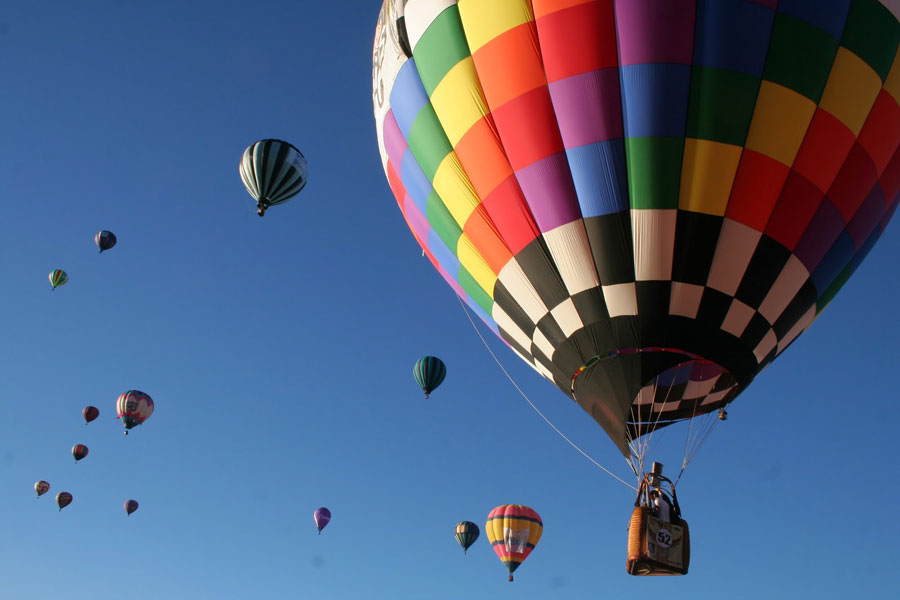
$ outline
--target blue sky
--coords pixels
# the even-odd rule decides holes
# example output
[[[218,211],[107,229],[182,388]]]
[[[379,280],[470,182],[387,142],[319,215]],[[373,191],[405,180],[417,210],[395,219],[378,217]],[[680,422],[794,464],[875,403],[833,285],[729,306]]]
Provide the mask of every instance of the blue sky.
[[[580,598],[663,593],[669,598],[851,597],[894,591],[890,551],[900,532],[889,505],[900,490],[893,468],[898,447],[897,360],[900,232],[893,222],[857,273],[817,322],[736,401],[683,477],[678,493],[692,531],[692,571],[684,578],[632,578],[625,573],[625,537],[634,494],[579,455],[531,410],[486,352],[449,287],[422,256],[386,184],[379,160],[371,104],[371,43],[380,2],[306,2],[58,2],[11,0],[0,7],[0,229],[2,334],[0,404],[0,597],[21,599],[190,598]],[[240,155],[247,144],[264,137],[286,138],[304,151],[311,177],[301,196],[259,218],[237,175]],[[483,521],[494,505],[525,503],[544,517],[544,538],[511,583],[483,537],[464,556],[451,535],[457,520]],[[590,455],[624,478],[628,468],[597,424],[496,340],[487,338],[513,377],[546,415]],[[157,401],[149,423],[125,437],[113,414],[116,396],[136,387]],[[426,401],[411,376],[413,362],[426,353],[442,357],[449,368],[446,382]],[[666,433],[658,455],[674,468],[683,431]],[[99,256],[91,238],[100,229],[112,229],[120,242]],[[52,293],[46,275],[55,267],[68,271],[71,282]],[[334,519],[317,537],[311,513],[324,504]],[[73,505],[58,513],[51,497],[63,489],[75,495]],[[100,407],[101,418],[85,427],[79,413],[86,403]],[[88,444],[91,454],[76,466],[68,452],[74,443]],[[51,493],[35,500],[31,487],[38,478],[51,482]],[[121,505],[129,497],[142,505],[127,519]]]

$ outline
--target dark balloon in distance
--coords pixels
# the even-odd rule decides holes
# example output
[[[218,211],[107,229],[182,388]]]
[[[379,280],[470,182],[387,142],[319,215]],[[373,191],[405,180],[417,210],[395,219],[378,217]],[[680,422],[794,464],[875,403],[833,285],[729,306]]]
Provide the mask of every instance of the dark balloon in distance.
[[[481,532],[475,523],[468,521],[462,521],[457,524],[455,528],[455,538],[466,554],[467,549],[477,540]]]
[[[34,485],[34,489],[38,497],[48,492],[50,488],[50,484],[46,481],[42,480],[38,480]]]
[[[100,253],[111,248],[116,245],[117,241],[115,234],[110,231],[104,230],[100,230],[94,237],[94,241],[100,251]]]
[[[67,506],[74,500],[72,494],[63,491],[58,493],[56,497],[56,502],[58,506],[60,511]]]
[[[426,356],[421,358],[415,363],[413,373],[416,381],[422,389],[425,395],[425,398],[429,398],[430,393],[440,385],[444,380],[446,376],[446,367],[442,360],[433,356]]]
[[[72,447],[71,452],[76,462],[80,461],[88,455],[89,451],[88,447],[83,444],[77,444]]]
[[[322,529],[330,522],[331,518],[331,513],[329,509],[325,507],[319,507],[314,513],[314,521],[316,525],[318,532],[321,533]]]
[[[83,408],[82,413],[86,424],[98,418],[99,414],[99,409],[93,406],[87,406]]]

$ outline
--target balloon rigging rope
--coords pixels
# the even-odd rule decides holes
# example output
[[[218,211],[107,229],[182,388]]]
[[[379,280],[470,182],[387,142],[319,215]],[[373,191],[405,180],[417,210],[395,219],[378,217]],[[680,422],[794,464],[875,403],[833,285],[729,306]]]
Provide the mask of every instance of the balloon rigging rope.
[[[712,413],[708,413],[699,417],[705,419],[705,423],[701,426],[701,430],[694,439],[690,451],[686,453],[684,464],[682,468],[682,474],[696,455],[700,448],[705,442],[718,424],[719,418]],[[681,474],[677,477],[680,481]]]
[[[689,421],[688,432],[685,441],[685,446],[681,468],[674,485],[677,485],[687,466],[690,459],[688,456],[690,447],[691,435],[696,414],[697,403],[695,403],[692,412],[691,418]]]
[[[635,407],[633,403],[631,407],[632,421],[637,423],[637,437],[630,439],[629,444],[633,456],[628,460],[639,481],[642,477],[644,470],[644,460],[649,450],[663,413],[662,409],[657,412],[656,421],[652,421],[653,406],[656,402],[656,398],[659,382],[659,374],[654,380],[650,408],[651,418],[647,421],[648,428],[646,433],[641,434],[641,422],[640,411],[635,412]],[[667,403],[673,386],[668,386],[662,404],[663,408]],[[633,463],[636,457],[638,464],[638,470]]]
[[[505,368],[497,356],[493,351],[476,325],[462,299],[457,295],[459,301],[462,308],[473,328],[487,350],[501,370],[519,393],[539,416],[558,434],[571,446],[596,466],[618,481],[636,492],[637,488],[618,476],[602,465],[589,455],[570,439],[559,429],[554,425],[530,399]]]

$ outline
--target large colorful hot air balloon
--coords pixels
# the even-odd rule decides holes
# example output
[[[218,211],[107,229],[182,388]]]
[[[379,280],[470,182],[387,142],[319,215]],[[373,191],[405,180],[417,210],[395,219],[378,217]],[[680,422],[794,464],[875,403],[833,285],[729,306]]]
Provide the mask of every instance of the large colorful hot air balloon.
[[[455,527],[455,538],[466,554],[468,548],[478,539],[480,532],[479,528],[475,523],[468,521],[461,521]]]
[[[46,481],[42,480],[38,480],[34,485],[34,489],[36,493],[37,497],[39,497],[44,494],[48,492],[50,488],[50,484]]]
[[[74,458],[76,463],[87,456],[89,452],[88,447],[83,444],[77,444],[72,447],[71,452]]]
[[[444,280],[520,357],[590,413],[627,457],[631,440],[662,426],[725,407],[815,320],[870,251],[897,207],[900,187],[900,80],[898,4],[884,1],[786,2],[667,0],[502,0],[385,0],[377,25],[373,56],[373,93],[378,142],[389,185],[413,234]]]
[[[60,492],[56,495],[56,502],[58,506],[60,511],[71,503],[73,499],[73,495],[69,493],[64,491]]]
[[[508,569],[509,573],[509,581],[513,581],[513,573],[530,554],[541,538],[543,526],[542,520],[535,510],[521,505],[501,505],[492,510],[488,515],[485,530],[488,538],[496,554]]]
[[[68,276],[66,272],[59,269],[55,269],[50,273],[48,277],[52,287],[53,292],[56,288],[65,284],[68,280]]]
[[[83,417],[86,424],[98,418],[99,414],[99,409],[93,406],[85,406],[82,411]]]
[[[442,383],[446,376],[446,369],[445,365],[439,358],[431,356],[425,356],[417,361],[414,366],[413,374],[416,381],[422,389],[425,394],[425,399],[429,398],[430,393]]]
[[[111,248],[116,245],[117,239],[113,232],[105,230],[100,230],[94,237],[94,243],[98,246],[100,253]]]
[[[240,175],[245,188],[257,202],[257,211],[259,216],[263,216],[268,207],[286,202],[301,191],[305,187],[308,177],[308,169],[306,159],[300,151],[288,142],[274,139],[265,139],[252,144],[244,151],[240,165]]]
[[[316,525],[319,535],[323,528],[330,522],[331,518],[331,514],[329,509],[325,507],[319,507],[314,513],[314,521]]]
[[[124,508],[128,517],[137,510],[140,504],[135,500],[129,499],[124,502]]]
[[[118,397],[116,404],[117,418],[120,419],[125,427],[125,435],[127,435],[129,430],[135,426],[140,425],[150,417],[154,409],[154,402],[148,394],[137,390],[129,390]]]

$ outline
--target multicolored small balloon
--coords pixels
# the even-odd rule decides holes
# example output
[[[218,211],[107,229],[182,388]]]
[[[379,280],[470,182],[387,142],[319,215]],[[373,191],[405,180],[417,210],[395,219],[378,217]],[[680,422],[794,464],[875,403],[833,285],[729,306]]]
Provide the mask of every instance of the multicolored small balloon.
[[[46,481],[42,480],[38,480],[34,485],[34,489],[38,497],[48,492],[50,488],[50,484]]]
[[[462,547],[465,554],[467,550],[478,538],[481,532],[475,523],[468,521],[462,521],[457,524],[455,528],[455,537],[457,541]]]
[[[83,444],[77,444],[72,447],[71,453],[75,459],[76,463],[87,456],[89,452],[88,447]]]
[[[67,506],[73,501],[73,496],[69,493],[64,491],[60,492],[56,495],[56,502],[58,506],[60,511]]]
[[[415,379],[425,393],[425,399],[429,398],[429,394],[441,384],[445,378],[446,374],[446,368],[444,363],[439,358],[432,356],[425,356],[415,363],[413,374]]]
[[[314,513],[314,519],[319,535],[323,528],[330,522],[331,518],[331,514],[328,508],[324,507],[319,507]]]
[[[53,290],[65,284],[68,280],[68,276],[66,272],[59,269],[54,269],[49,275],[49,280],[51,284]]]
[[[137,510],[140,504],[135,500],[129,499],[124,502],[124,508],[128,517]]]
[[[543,525],[541,518],[533,509],[522,505],[501,505],[492,510],[487,517],[486,532],[494,551],[507,568],[509,572],[509,581],[513,581],[513,573],[530,554],[541,538]]]
[[[126,428],[125,435],[128,435],[128,430],[146,421],[152,415],[154,408],[154,403],[150,396],[142,391],[134,390],[129,390],[118,397],[116,404],[117,414],[117,418],[120,419]]]
[[[94,237],[94,243],[98,246],[100,253],[111,248],[116,245],[117,239],[114,233],[106,230],[100,230]]]
[[[93,406],[87,406],[83,408],[82,413],[86,424],[98,418],[99,414],[99,409]]]

